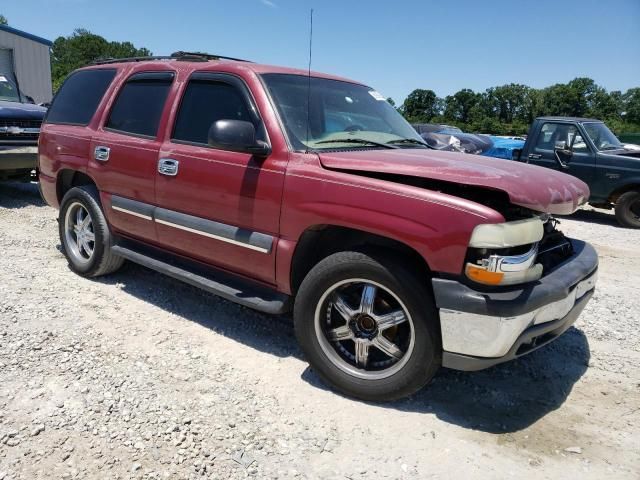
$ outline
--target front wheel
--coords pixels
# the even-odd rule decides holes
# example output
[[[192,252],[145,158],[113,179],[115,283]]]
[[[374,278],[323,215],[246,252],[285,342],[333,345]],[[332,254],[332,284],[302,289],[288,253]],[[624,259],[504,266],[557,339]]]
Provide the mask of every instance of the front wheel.
[[[615,213],[617,221],[623,226],[630,228],[640,228],[640,191],[630,191],[621,195],[616,202]]]
[[[436,372],[441,362],[441,346],[438,315],[430,291],[427,287],[429,279],[416,274],[409,266],[382,255],[356,252],[340,252],[328,257],[315,266],[303,281],[296,298],[294,313],[296,336],[311,366],[326,382],[345,394],[365,400],[386,401],[400,398],[413,393],[428,383]]]

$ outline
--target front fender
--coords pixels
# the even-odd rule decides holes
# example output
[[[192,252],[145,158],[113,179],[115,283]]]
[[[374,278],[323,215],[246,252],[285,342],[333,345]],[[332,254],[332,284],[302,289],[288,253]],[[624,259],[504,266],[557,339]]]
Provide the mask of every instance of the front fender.
[[[291,263],[296,244],[306,230],[315,225],[330,225],[350,228],[388,238],[404,244],[416,251],[422,256],[432,271],[459,274],[462,269],[472,231],[479,224],[504,222],[503,216],[491,208],[460,198],[412,186],[350,174],[326,170],[298,172],[291,164],[286,178],[281,221],[281,239],[279,247],[276,276],[280,287],[288,285]]]

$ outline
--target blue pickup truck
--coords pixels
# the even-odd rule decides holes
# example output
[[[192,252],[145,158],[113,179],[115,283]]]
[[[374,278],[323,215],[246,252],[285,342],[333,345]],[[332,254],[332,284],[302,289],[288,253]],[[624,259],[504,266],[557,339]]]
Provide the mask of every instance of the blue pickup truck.
[[[37,143],[41,124],[47,109],[34,104],[32,100],[21,92],[12,77],[7,74],[0,73],[0,181],[7,180],[30,180],[31,172],[35,170],[37,161]]]

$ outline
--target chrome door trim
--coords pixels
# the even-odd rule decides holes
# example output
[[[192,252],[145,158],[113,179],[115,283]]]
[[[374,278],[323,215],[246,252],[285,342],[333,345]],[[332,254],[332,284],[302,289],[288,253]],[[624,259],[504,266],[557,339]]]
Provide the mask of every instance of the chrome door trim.
[[[112,209],[116,211],[118,211],[124,213],[151,221],[153,220],[153,218],[149,216],[132,211],[124,208],[112,205]]]
[[[168,226],[214,239],[246,248],[257,251],[263,253],[269,253],[270,249],[263,248],[224,237],[192,228],[170,222],[163,220],[156,219],[155,221],[160,224]]]
[[[157,207],[150,204],[111,194],[111,210],[127,214],[163,225],[206,237],[262,253],[269,254],[273,248],[274,237],[267,234],[211,220]]]

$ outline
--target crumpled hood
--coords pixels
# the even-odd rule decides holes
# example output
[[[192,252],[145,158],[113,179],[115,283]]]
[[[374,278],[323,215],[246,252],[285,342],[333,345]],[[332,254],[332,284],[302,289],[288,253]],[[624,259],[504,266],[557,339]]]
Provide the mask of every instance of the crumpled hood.
[[[536,211],[562,215],[570,214],[589,199],[590,192],[588,186],[580,180],[569,175],[546,168],[526,164],[514,161],[495,159],[476,155],[420,149],[398,149],[396,150],[375,150],[319,153],[320,161],[325,168],[353,172],[366,172],[412,176],[503,191],[509,196],[511,203]]]
[[[6,101],[0,101],[0,119],[33,120],[42,120],[47,110],[45,107],[27,103],[21,103]]]

